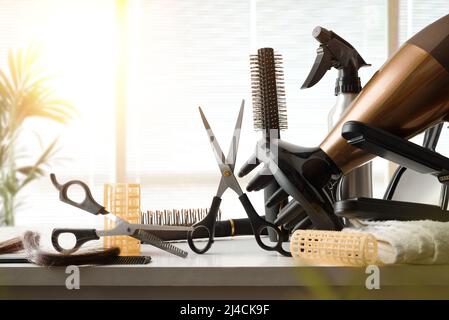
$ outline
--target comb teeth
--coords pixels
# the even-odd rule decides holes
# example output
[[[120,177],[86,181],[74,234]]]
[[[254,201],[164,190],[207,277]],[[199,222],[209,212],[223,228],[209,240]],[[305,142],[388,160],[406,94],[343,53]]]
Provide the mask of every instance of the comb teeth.
[[[187,252],[167,242],[162,241],[161,239],[154,235],[144,230],[140,229],[139,228],[136,232],[137,237],[143,242],[150,244],[160,249],[165,251],[183,258],[186,258],[188,254]]]
[[[253,112],[254,128],[257,130],[265,130],[268,135],[269,129],[276,129],[280,130],[287,129],[287,120],[284,78],[282,63],[282,56],[279,54],[275,54],[273,48],[261,48],[256,55],[250,55],[251,82],[253,106]]]
[[[114,257],[107,261],[107,264],[120,265],[142,265],[150,263],[152,257],[148,256],[116,256],[118,257]]]
[[[198,208],[196,209],[180,209],[147,211],[141,213],[141,223],[144,224],[156,225],[183,226],[191,226],[196,223],[200,221],[206,217],[210,209],[204,208]],[[220,210],[217,216],[217,220],[220,220],[221,216]]]

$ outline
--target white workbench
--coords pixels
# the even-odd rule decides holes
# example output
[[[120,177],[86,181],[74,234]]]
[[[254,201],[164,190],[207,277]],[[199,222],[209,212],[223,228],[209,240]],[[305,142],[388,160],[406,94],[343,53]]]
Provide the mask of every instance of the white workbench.
[[[0,298],[154,298],[167,299],[190,298],[235,298],[278,298],[285,299],[308,298],[399,298],[432,297],[449,298],[449,266],[393,266],[380,268],[381,290],[368,290],[365,286],[366,274],[364,268],[333,266],[311,266],[277,254],[261,250],[251,237],[218,239],[207,254],[198,255],[190,251],[186,243],[174,244],[190,252],[186,260],[147,245],[142,246],[142,254],[152,255],[152,263],[142,266],[123,266],[81,267],[81,290],[66,290],[65,285],[66,278],[65,267],[45,268],[29,264],[0,264]]]

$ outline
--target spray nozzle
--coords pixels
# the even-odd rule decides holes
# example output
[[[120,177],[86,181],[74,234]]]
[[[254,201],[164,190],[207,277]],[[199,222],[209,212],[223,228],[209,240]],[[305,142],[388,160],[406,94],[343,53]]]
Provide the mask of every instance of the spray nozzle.
[[[358,75],[358,69],[364,66],[369,66],[352,45],[335,33],[319,26],[313,29],[312,36],[321,44],[317,50],[317,56],[311,71],[300,89],[309,88],[318,83],[327,71],[333,67],[340,71],[336,83],[335,94],[345,92],[358,93],[361,89],[360,79]]]

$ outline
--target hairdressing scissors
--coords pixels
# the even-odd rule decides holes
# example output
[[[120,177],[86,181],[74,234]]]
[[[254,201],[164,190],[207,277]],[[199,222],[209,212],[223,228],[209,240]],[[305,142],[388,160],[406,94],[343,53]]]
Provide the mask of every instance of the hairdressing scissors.
[[[202,120],[209,137],[210,142],[222,176],[218,188],[216,195],[213,199],[208,215],[202,220],[194,225],[194,230],[188,232],[188,244],[193,251],[200,254],[207,252],[214,241],[216,222],[217,215],[221,201],[221,197],[228,188],[232,189],[237,195],[249,219],[253,233],[258,244],[262,248],[269,251],[276,251],[286,256],[291,256],[291,254],[283,249],[282,245],[283,241],[283,235],[280,229],[273,224],[260,217],[255,210],[246,194],[242,190],[234,174],[235,163],[236,159],[244,108],[244,100],[242,100],[240,110],[235,127],[233,136],[227,157],[226,159],[217,140],[201,108],[199,110]],[[261,236],[267,229],[271,229],[277,234],[277,242],[270,242],[269,238],[265,239],[268,241],[263,242]],[[194,234],[206,234],[208,238],[207,242],[203,248],[198,248],[194,239],[199,238]]]
[[[114,228],[110,230],[84,229],[54,229],[52,232],[52,244],[57,251],[65,254],[69,254],[75,252],[85,243],[92,240],[97,240],[105,236],[113,236],[124,235],[129,236],[173,254],[184,258],[187,256],[187,252],[178,248],[167,242],[163,241],[151,233],[151,230],[178,231],[187,231],[192,230],[192,227],[178,226],[161,226],[142,224],[133,224],[126,221],[108,211],[102,206],[95,201],[89,188],[84,182],[77,180],[72,180],[60,185],[57,180],[55,174],[51,173],[50,177],[53,184],[59,191],[59,199],[63,202],[93,214],[96,215],[100,214],[105,216],[109,219],[114,222]],[[71,234],[75,236],[76,242],[72,248],[68,249],[63,248],[58,241],[61,234]],[[84,193],[84,199],[78,202],[69,198],[68,193],[69,189],[75,186],[81,187]]]

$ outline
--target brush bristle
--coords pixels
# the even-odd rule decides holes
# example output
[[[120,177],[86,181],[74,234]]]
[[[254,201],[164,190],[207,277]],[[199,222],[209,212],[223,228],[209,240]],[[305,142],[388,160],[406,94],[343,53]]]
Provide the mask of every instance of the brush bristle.
[[[276,129],[280,130],[287,129],[287,119],[285,95],[284,77],[282,63],[282,56],[279,54],[275,54],[273,48],[263,48],[258,50],[258,54],[250,56],[252,94],[253,102],[253,110],[254,128],[257,130],[263,130]]]
[[[191,226],[196,223],[202,220],[208,215],[209,209],[207,208],[193,208],[189,209],[183,209],[161,210],[154,210],[156,211],[149,210],[145,212],[141,212],[141,223],[144,224],[159,225],[182,226]],[[217,216],[217,220],[221,220],[221,211],[219,211]]]

